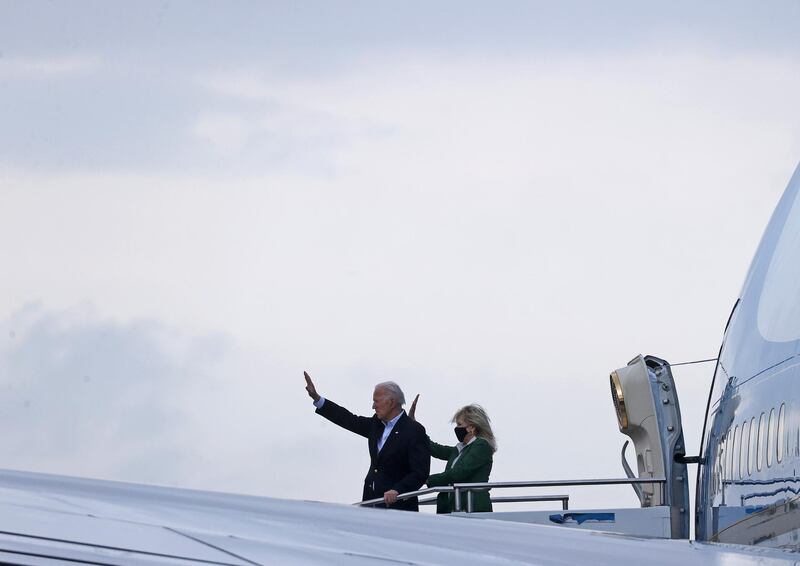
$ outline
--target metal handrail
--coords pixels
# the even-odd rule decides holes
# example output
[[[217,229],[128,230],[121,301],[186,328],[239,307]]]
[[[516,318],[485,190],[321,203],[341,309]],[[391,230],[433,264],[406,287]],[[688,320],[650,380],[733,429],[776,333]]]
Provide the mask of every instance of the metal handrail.
[[[406,493],[399,494],[397,500],[403,500],[432,493],[454,493],[456,512],[462,512],[461,497],[462,491],[467,493],[467,513],[473,512],[472,495],[473,491],[481,491],[493,489],[535,487],[550,487],[611,485],[660,484],[662,502],[663,501],[666,482],[666,478],[612,478],[608,479],[554,480],[510,482],[487,482],[463,483],[446,486],[431,487]],[[569,495],[554,495],[552,496],[526,496],[491,498],[491,502],[534,501],[562,501],[562,506],[564,510],[568,509]],[[384,498],[373,499],[354,503],[355,506],[372,506],[384,503]],[[430,499],[419,503],[424,504],[433,504],[434,500]]]
[[[432,487],[400,494],[397,497],[398,500],[403,500],[431,493],[453,492],[454,490],[453,486],[442,486],[438,487]],[[351,505],[358,506],[372,506],[384,503],[384,497],[377,498],[354,503]]]
[[[561,501],[563,511],[569,509],[569,495],[544,495],[542,496],[523,496],[501,497],[490,497],[491,502],[496,503],[525,502]],[[375,499],[354,503],[355,506],[371,506],[383,503],[383,498],[377,498]],[[437,504],[437,498],[433,498],[421,499],[417,502],[421,506]],[[441,488],[429,488],[432,490],[442,492],[450,492],[454,491],[452,486],[444,486]],[[414,491],[407,494],[402,494],[403,497],[398,496],[398,499],[406,499],[410,497],[414,497]]]
[[[562,495],[529,496],[514,496],[490,497],[491,503],[531,502],[560,501],[562,505],[562,510],[569,510],[569,495]]]
[[[462,512],[461,497],[461,491],[467,491],[467,513],[473,512],[472,497],[472,491],[481,491],[496,488],[550,487],[602,485],[609,485],[660,484],[661,498],[663,502],[666,478],[612,478],[607,479],[559,480],[552,480],[512,482],[482,482],[453,484],[455,501],[455,512]]]

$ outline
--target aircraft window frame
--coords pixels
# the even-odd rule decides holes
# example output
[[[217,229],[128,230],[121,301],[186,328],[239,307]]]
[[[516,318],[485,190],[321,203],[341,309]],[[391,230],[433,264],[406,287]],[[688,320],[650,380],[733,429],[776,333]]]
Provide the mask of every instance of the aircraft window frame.
[[[797,403],[794,401],[790,401],[790,420],[791,426],[787,428],[787,432],[792,435],[794,439],[793,454],[794,459],[798,459],[800,456],[800,422],[798,422],[797,407]]]
[[[781,403],[778,415],[776,429],[776,463],[782,463],[784,454],[785,442],[788,443],[788,436],[785,432],[785,403]]]
[[[721,491],[723,483],[725,479],[725,465],[727,452],[725,446],[725,438],[723,437],[720,444],[720,458],[718,466],[719,470],[719,482],[718,491]]]
[[[747,454],[747,444],[744,438],[748,438],[748,422],[746,419],[742,424],[741,433],[739,439],[739,455],[740,457],[738,465],[738,476],[740,480],[744,478],[746,470]]]
[[[764,462],[764,458],[766,430],[765,413],[761,411],[758,421],[758,427],[756,441],[756,470],[761,472]]]
[[[777,439],[775,436],[776,420],[774,415],[775,411],[773,406],[770,410],[767,420],[765,440],[765,444],[766,464],[767,468],[771,468],[773,463],[773,445],[777,443]]]
[[[729,440],[731,431],[729,430],[722,439],[723,444],[722,453],[722,482],[723,488],[725,485],[725,480],[729,479],[728,476],[728,462],[730,459],[728,456],[728,447],[730,444]]]
[[[787,416],[785,425],[787,438],[786,451],[786,458],[796,459],[800,454],[800,429],[798,426],[797,405],[794,400],[790,400],[786,409]]]

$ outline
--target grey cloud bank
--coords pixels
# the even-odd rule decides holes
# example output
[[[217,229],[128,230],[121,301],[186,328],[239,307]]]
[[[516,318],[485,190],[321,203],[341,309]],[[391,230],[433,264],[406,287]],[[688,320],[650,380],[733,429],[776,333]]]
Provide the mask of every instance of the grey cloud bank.
[[[645,6],[631,1],[603,5],[591,2],[507,2],[493,9],[481,3],[393,4],[388,3],[314,2],[291,6],[279,3],[259,3],[233,8],[223,2],[169,2],[110,7],[102,3],[3,3],[0,21],[0,78],[4,85],[0,119],[0,163],[57,171],[157,171],[247,175],[279,171],[303,172],[323,178],[337,173],[335,152],[343,144],[381,142],[397,132],[391,112],[379,98],[373,106],[370,93],[381,84],[398,90],[398,101],[414,90],[427,92],[430,79],[447,79],[454,68],[464,71],[451,79],[455,97],[473,99],[481,85],[502,85],[508,77],[487,75],[493,67],[506,68],[513,77],[559,79],[574,72],[615,77],[632,57],[644,57],[643,72],[664,72],[664,87],[694,80],[692,66],[714,67],[735,59],[782,60],[792,69],[800,53],[791,25],[800,10],[792,1],[757,7],[748,3],[675,3]],[[201,86],[196,77],[217,77],[232,87],[243,74],[269,94],[247,100],[226,98]],[[349,95],[361,104],[346,115],[328,110]],[[360,120],[359,110],[374,106],[372,120]],[[520,117],[532,111],[534,100],[516,108]],[[592,89],[590,81],[574,87]],[[542,85],[560,90],[565,84]]]
[[[680,362],[712,356],[758,237],[799,156],[797,4],[673,3],[655,9],[632,3],[403,4],[239,4],[165,2],[127,6],[89,3],[7,3],[0,5],[0,257],[4,257],[0,318],[14,336],[0,332],[4,423],[17,432],[4,440],[5,466],[273,495],[348,502],[357,499],[364,462],[363,443],[315,418],[302,384],[302,370],[311,371],[321,392],[359,413],[369,413],[371,386],[384,378],[399,381],[409,397],[421,391],[420,415],[434,438],[446,442],[452,434],[448,420],[458,406],[479,401],[494,419],[501,446],[494,478],[510,479],[619,475],[619,438],[608,397],[607,372],[642,351]],[[688,367],[678,378],[690,452],[697,446],[709,372]]]
[[[30,305],[0,323],[3,330],[3,346],[0,350],[0,372],[2,387],[2,427],[13,434],[3,434],[3,466],[26,469],[162,483],[183,482],[197,464],[187,426],[198,417],[186,402],[186,390],[207,389],[216,365],[225,349],[224,340],[212,337],[181,343],[181,339],[153,320],[122,324],[98,320],[80,311],[54,312]]]
[[[470,53],[538,50],[583,51],[590,49],[625,49],[654,41],[663,42],[673,40],[717,43],[725,49],[783,49],[797,52],[797,44],[791,40],[792,23],[800,13],[797,3],[787,0],[761,5],[750,2],[692,2],[646,3],[626,0],[602,3],[583,0],[561,2],[509,1],[493,7],[479,1],[406,2],[401,5],[392,2],[316,1],[294,4],[264,2],[232,7],[226,2],[142,2],[134,5],[110,7],[101,1],[59,3],[45,2],[3,3],[3,54],[18,47],[41,52],[66,46],[76,50],[101,48],[121,52],[137,52],[146,57],[155,53],[172,61],[213,60],[269,51],[280,59],[329,62],[352,50],[397,48],[462,50]]]
[[[152,320],[121,322],[98,318],[89,306],[56,312],[31,303],[0,322],[0,424],[6,432],[0,440],[4,468],[235,492],[344,501],[357,498],[358,489],[340,478],[353,476],[360,467],[355,443],[344,450],[327,442],[325,429],[311,417],[314,411],[291,376],[293,368],[239,350],[221,335],[191,336]],[[349,377],[367,389],[377,368],[348,368]],[[318,473],[321,462],[336,474],[324,476]],[[305,418],[295,423],[301,413]]]

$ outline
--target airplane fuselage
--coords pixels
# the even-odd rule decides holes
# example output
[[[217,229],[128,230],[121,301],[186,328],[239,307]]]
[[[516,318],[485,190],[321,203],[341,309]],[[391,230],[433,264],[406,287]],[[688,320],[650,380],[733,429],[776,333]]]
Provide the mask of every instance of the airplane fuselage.
[[[800,458],[800,260],[800,166],[790,182],[765,232],[727,326],[709,398],[702,447],[703,462],[698,471],[696,509],[697,539],[798,549],[800,534],[800,480],[796,477]]]

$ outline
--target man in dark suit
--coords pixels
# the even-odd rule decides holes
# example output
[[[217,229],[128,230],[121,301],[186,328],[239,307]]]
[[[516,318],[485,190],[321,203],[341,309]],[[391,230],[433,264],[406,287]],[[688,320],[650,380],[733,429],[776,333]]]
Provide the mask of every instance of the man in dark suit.
[[[418,490],[428,478],[430,467],[430,448],[424,427],[408,417],[402,407],[405,403],[403,392],[395,382],[380,383],[375,387],[372,407],[375,413],[372,417],[358,416],[318,394],[308,373],[304,372],[307,393],[314,401],[316,412],[339,426],[367,438],[370,457],[370,466],[364,481],[362,501],[382,497],[386,506],[396,509],[418,511],[418,501],[416,497],[398,501],[397,496],[402,493]]]

